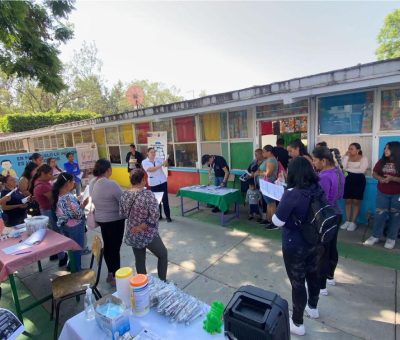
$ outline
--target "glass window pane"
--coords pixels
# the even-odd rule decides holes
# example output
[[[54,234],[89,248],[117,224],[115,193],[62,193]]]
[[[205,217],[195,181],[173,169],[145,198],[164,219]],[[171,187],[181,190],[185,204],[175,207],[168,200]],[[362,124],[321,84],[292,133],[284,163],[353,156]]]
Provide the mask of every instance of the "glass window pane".
[[[147,159],[147,152],[148,146],[147,144],[143,144],[141,145],[136,145],[136,150],[140,152],[141,152],[145,159],[146,157]]]
[[[106,136],[107,144],[117,144],[117,146],[120,142],[119,141],[119,132],[117,127],[107,127],[106,129],[105,127],[105,132]]]
[[[44,137],[39,137],[38,140],[38,149],[42,150],[44,149],[43,138]]]
[[[99,158],[107,159],[107,148],[108,147],[99,145],[97,146],[98,150]]]
[[[206,154],[213,155],[222,155],[222,152],[221,143],[201,143],[201,151],[202,155]]]
[[[373,103],[374,94],[371,90],[370,92],[364,92],[319,98],[318,103],[319,127],[319,133],[322,134],[334,135],[341,134],[347,134],[372,133]]]
[[[168,144],[167,147],[168,156],[169,166],[175,166],[175,160],[173,148],[173,144]]]
[[[130,150],[130,146],[128,145],[123,145],[125,146],[120,146],[121,154],[121,160],[122,164],[126,164],[126,156]]]
[[[135,124],[135,131],[137,138],[137,143],[140,144],[147,144],[147,132],[150,131],[150,123],[138,123],[140,124]]]
[[[179,167],[196,167],[196,163],[198,159],[197,154],[197,144],[193,143],[191,144],[175,144],[176,160],[176,166]]]
[[[165,121],[153,122],[152,125],[153,128],[152,131],[160,132],[163,131],[167,131],[167,141],[170,142],[172,141],[172,133],[171,124],[171,120],[167,120]]]
[[[63,148],[65,147],[64,142],[63,134],[60,134],[56,136],[57,140],[58,149],[59,148]]]
[[[82,135],[80,131],[76,132],[74,132],[73,135],[74,141],[74,145],[81,143],[82,143]]]
[[[94,136],[96,144],[101,145],[105,145],[106,143],[105,137],[105,133],[104,129],[98,129],[94,131]]]
[[[72,133],[65,133],[64,136],[65,142],[65,146],[68,147],[73,147],[73,144]]]
[[[247,138],[249,137],[248,130],[247,111],[237,111],[233,112],[229,112],[229,129],[230,137],[231,139],[236,138]]]
[[[400,130],[400,89],[394,89],[390,90],[382,91],[381,96],[381,117],[380,130],[385,131],[396,130]]]
[[[51,135],[50,138],[51,148],[57,148],[57,139],[55,135]]]
[[[132,124],[125,124],[120,126],[119,125],[119,130],[121,142],[121,144],[130,144],[134,143],[133,128]]]
[[[111,163],[116,164],[121,164],[121,159],[120,150],[119,146],[109,146],[108,148],[109,154],[109,158]]]
[[[93,141],[92,134],[92,130],[88,129],[89,130],[83,130],[82,133],[82,139],[83,143],[92,143]]]
[[[308,114],[308,100],[304,99],[293,103],[284,105],[282,102],[278,103],[271,104],[258,106],[256,107],[256,111],[257,119],[268,118],[275,118],[280,116],[297,115],[301,115]]]
[[[174,121],[174,132],[175,142],[192,142],[196,141],[195,123],[195,119],[194,115],[189,117],[185,117],[175,118]]]
[[[219,113],[206,113],[208,114],[204,114],[200,115],[201,137],[203,141],[219,141],[221,138],[221,114]]]
[[[45,136],[43,137],[44,149],[50,149],[50,136]]]

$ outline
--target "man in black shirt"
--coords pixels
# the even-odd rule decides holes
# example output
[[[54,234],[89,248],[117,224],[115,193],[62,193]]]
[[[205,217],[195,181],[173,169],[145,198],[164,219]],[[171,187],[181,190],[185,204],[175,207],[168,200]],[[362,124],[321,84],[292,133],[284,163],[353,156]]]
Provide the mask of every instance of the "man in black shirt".
[[[127,153],[126,158],[126,162],[128,165],[128,172],[135,168],[141,168],[141,165],[144,158],[142,154],[140,152],[136,151],[136,147],[135,144],[131,144],[130,147],[130,152]]]
[[[286,171],[288,164],[289,160],[289,156],[288,152],[285,148],[284,146],[284,142],[283,138],[278,138],[276,144],[277,146],[274,148],[273,153],[277,159],[282,165],[285,169]]]

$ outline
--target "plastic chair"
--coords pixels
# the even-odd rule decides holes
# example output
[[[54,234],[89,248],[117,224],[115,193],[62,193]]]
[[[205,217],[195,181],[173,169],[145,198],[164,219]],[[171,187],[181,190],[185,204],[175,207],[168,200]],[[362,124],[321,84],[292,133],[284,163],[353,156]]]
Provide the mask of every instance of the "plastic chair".
[[[79,272],[69,274],[58,277],[52,281],[52,294],[53,298],[52,303],[51,321],[53,318],[55,308],[56,314],[54,332],[54,339],[57,339],[60,306],[63,301],[71,298],[76,297],[78,302],[80,296],[86,294],[86,289],[85,284],[89,284],[97,301],[102,297],[97,288],[99,282],[103,257],[103,249],[102,242],[99,236],[95,235],[92,244],[92,255],[90,265],[90,269],[83,270]],[[95,258],[97,263],[97,274],[93,269],[93,265]]]

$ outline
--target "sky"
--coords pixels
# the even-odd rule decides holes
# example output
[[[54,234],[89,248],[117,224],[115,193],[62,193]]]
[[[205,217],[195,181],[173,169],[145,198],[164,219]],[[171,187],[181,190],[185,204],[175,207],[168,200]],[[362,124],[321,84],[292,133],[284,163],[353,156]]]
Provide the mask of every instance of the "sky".
[[[186,99],[196,98],[203,89],[208,94],[223,92],[290,79],[375,61],[376,38],[387,14],[400,7],[400,2],[352,2],[348,1],[336,2],[282,2],[190,2],[78,1],[69,21],[74,25],[75,38],[62,47],[61,59],[66,62],[72,59],[74,50],[79,50],[84,40],[90,42],[94,41],[98,49],[98,56],[103,62],[101,73],[109,87],[121,80],[128,83],[134,80],[145,79],[177,87]]]

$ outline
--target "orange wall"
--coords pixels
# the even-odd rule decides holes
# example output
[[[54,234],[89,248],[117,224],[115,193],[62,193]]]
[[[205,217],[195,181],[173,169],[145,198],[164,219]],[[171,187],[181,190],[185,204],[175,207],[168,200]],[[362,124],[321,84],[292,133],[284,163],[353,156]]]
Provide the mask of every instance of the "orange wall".
[[[168,192],[171,193],[175,194],[181,187],[183,187],[200,184],[200,178],[199,173],[195,172],[185,172],[169,170],[168,183]]]

